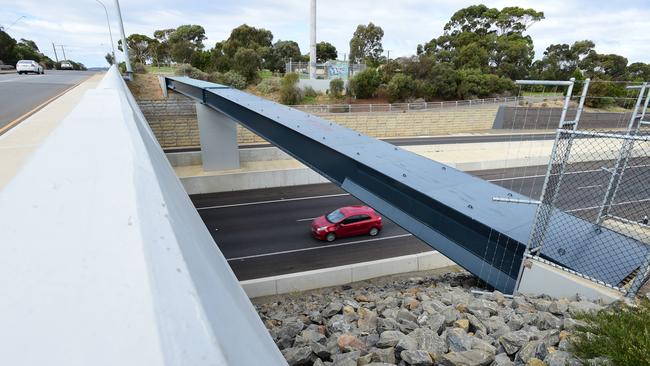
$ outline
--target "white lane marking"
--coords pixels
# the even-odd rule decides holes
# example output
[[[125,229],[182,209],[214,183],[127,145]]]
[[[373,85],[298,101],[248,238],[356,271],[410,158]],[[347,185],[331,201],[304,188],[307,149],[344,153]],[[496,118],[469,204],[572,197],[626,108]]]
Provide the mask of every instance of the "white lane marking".
[[[620,205],[643,202],[650,201],[650,197],[646,199],[642,199],[634,201],[629,201],[612,204],[612,206]],[[593,209],[600,208],[600,206],[591,206],[593,207],[580,208],[568,210],[564,211],[566,212],[575,212],[580,211]]]
[[[336,194],[316,196],[304,197],[281,199],[265,201],[253,202],[242,203],[225,205],[202,207],[197,208],[197,210],[215,209],[224,208],[245,206],[254,205],[275,203],[295,201],[316,199],[325,198],[345,196],[351,195],[348,193],[342,193],[340,194]]]
[[[309,221],[316,219],[314,218],[318,218],[316,217],[311,217],[313,218],[307,218],[295,220],[298,222]]]
[[[348,193],[342,193],[340,194],[336,194],[316,196],[301,197],[293,198],[270,200],[266,201],[250,202],[233,204],[212,206],[202,207],[198,207],[197,210],[202,210],[226,208],[256,205],[265,204],[280,203],[285,202],[306,200],[347,196],[351,195]],[[545,177],[545,175],[531,175],[531,176],[491,179],[485,181],[492,182],[504,181]],[[568,175],[586,173],[600,172],[602,170],[591,170],[571,172],[564,173]],[[632,168],[647,167],[650,165],[641,165],[637,166],[629,166],[628,169]],[[302,219],[296,221],[306,221],[310,219]]]
[[[346,246],[363,243],[385,240],[408,237],[413,235],[409,233],[407,234],[403,234],[385,237],[362,240],[330,245],[326,245],[317,247],[313,247],[290,250],[268,253],[247,256],[237,257],[227,259],[227,261],[243,260],[278,255],[309,251],[325,249]]]
[[[592,185],[588,186],[585,186],[576,188],[579,190],[581,189],[585,189],[594,188],[600,187],[603,185]]]

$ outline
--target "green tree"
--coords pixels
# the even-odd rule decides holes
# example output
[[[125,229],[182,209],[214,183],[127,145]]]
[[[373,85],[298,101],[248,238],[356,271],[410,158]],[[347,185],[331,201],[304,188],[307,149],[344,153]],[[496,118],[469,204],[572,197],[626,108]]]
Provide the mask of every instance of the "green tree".
[[[609,80],[625,80],[627,77],[627,69],[628,59],[622,56],[614,54],[599,54],[592,49],[585,58],[580,62],[579,66],[587,77],[594,78],[599,78]]]
[[[549,80],[567,80],[572,77],[578,68],[580,62],[595,46],[591,40],[576,41],[573,45],[563,44],[552,44],[546,48],[543,58],[537,61],[533,64],[531,73],[533,78]]]
[[[375,68],[368,68],[355,75],[350,81],[350,88],[352,92],[357,98],[364,99],[371,98],[375,96],[377,89],[381,83],[381,77]]]
[[[381,27],[375,26],[372,22],[367,25],[358,25],[350,42],[350,53],[349,57],[351,62],[364,62],[371,66],[377,66],[381,59],[383,52],[382,39],[384,35],[384,32]]]
[[[390,102],[403,101],[415,96],[417,87],[415,80],[411,76],[402,74],[395,74],[391,80],[388,84],[388,93]]]
[[[316,50],[317,60],[318,63],[323,63],[329,60],[336,60],[338,56],[337,50],[335,46],[328,42],[318,42],[316,46]]]
[[[544,18],[544,14],[533,9],[525,9],[517,7],[507,7],[500,10],[482,5],[476,5],[458,10],[445,26],[443,35],[432,40],[422,47],[418,47],[421,53],[434,57],[435,61],[453,64],[456,69],[479,69],[483,72],[495,74],[513,79],[525,77],[532,62],[534,54],[532,38],[522,35],[532,24]]]
[[[631,80],[640,81],[650,81],[650,64],[638,62],[628,65],[628,74]]]
[[[105,58],[108,64],[112,66],[113,65],[115,61],[112,54],[111,53],[107,53],[105,56]]]
[[[10,64],[15,65],[17,59],[15,53],[15,47],[17,43],[15,39],[14,39],[5,32],[0,29],[0,60],[6,64]]]
[[[134,60],[144,65],[150,60],[152,47],[151,45],[155,40],[145,35],[139,34],[132,34],[127,37],[127,42],[129,49],[130,57]],[[118,42],[118,50],[123,51],[121,38]]]
[[[261,62],[261,58],[254,50],[245,48],[240,48],[235,54],[233,60],[233,70],[245,77],[246,81],[250,84],[256,81],[258,77],[258,71],[260,68]]]
[[[169,54],[172,60],[181,63],[186,63],[192,60],[192,57],[194,53],[203,49],[204,47],[203,42],[206,38],[204,28],[199,25],[181,25],[169,34],[168,30],[159,31],[158,36],[164,40],[169,46]]]
[[[270,50],[272,47],[273,34],[269,31],[265,29],[252,27],[245,24],[243,24],[232,30],[228,39],[223,42],[222,49],[225,55],[232,59],[240,48],[245,48],[257,51],[261,48],[267,48]]]
[[[278,40],[273,46],[270,55],[264,59],[264,67],[270,70],[284,73],[286,68],[286,64],[290,59],[295,61],[301,59],[301,52],[298,43],[294,41],[288,41]]]

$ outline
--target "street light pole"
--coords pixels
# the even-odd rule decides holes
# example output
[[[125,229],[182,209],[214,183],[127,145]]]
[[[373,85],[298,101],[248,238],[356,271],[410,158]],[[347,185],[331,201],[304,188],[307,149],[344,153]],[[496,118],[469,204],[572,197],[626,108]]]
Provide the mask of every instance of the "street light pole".
[[[124,29],[121,12],[119,4],[119,0],[115,0],[118,16],[121,35],[122,40],[122,44],[125,60],[126,69],[127,75],[127,79],[132,79],[133,71],[131,66],[129,57],[127,40],[125,34]]]
[[[110,24],[110,20],[108,14],[107,9],[103,3],[99,0],[95,0],[104,8],[105,12],[107,21],[109,33],[112,50],[113,61],[114,63],[116,62],[115,55],[115,51],[114,44],[112,36],[112,32]]]

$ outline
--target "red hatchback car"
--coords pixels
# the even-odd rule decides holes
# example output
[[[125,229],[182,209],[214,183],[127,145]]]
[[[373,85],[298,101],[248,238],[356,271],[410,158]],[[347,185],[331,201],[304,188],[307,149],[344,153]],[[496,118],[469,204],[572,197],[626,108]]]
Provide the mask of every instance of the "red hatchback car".
[[[382,228],[382,219],[372,208],[365,206],[350,206],[340,208],[327,215],[315,218],[312,223],[312,234],[317,239],[331,242],[338,238],[360,235],[368,235],[373,236],[377,235]]]

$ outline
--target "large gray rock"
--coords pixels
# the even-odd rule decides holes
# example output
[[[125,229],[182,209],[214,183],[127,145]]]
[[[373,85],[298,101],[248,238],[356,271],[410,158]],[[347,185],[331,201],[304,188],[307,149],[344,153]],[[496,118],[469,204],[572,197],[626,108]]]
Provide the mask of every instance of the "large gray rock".
[[[468,308],[472,313],[477,312],[486,312],[490,314],[488,316],[497,315],[499,307],[496,302],[484,299],[474,299],[469,303]]]
[[[475,349],[484,351],[490,353],[494,355],[496,353],[496,349],[493,345],[486,341],[476,337],[471,337],[472,345],[472,349]]]
[[[377,313],[373,311],[369,310],[365,308],[359,308],[358,311],[359,318],[357,321],[357,325],[359,330],[365,332],[371,333],[376,331],[377,329],[378,320]]]
[[[536,326],[541,330],[554,329],[559,329],[562,325],[562,320],[556,317],[548,312],[540,312],[537,316]]]
[[[587,323],[581,320],[577,320],[572,318],[563,318],[563,326],[562,324],[563,329],[570,331],[576,329],[576,327],[580,326],[582,327],[587,326]]]
[[[311,360],[312,352],[310,347],[291,347],[293,348],[288,348],[281,351],[288,364],[292,366],[297,365],[306,365],[311,363],[310,360]]]
[[[312,329],[305,329],[295,338],[294,347],[300,347],[307,346],[313,342],[321,344],[325,344],[328,339],[324,335]]]
[[[494,360],[494,355],[490,353],[484,351],[478,350],[472,350],[468,351],[456,352],[451,352],[443,356],[438,365],[451,366],[486,366],[491,364]]]
[[[399,330],[399,325],[397,321],[393,319],[389,318],[378,318],[377,321],[377,331],[380,333],[387,331],[395,330]]]
[[[326,318],[327,318],[331,317],[340,312],[344,305],[340,302],[338,301],[334,301],[330,303],[329,303],[327,307],[326,308],[322,310],[321,315]]]
[[[579,360],[569,353],[564,351],[559,350],[554,352],[550,353],[545,357],[543,361],[549,366],[582,366],[583,364]]]
[[[410,365],[424,366],[428,366],[433,365],[433,361],[428,352],[421,350],[405,350],[400,353],[400,358]]]
[[[520,330],[518,331],[512,332],[499,337],[498,341],[504,348],[504,349],[508,355],[512,355],[519,351],[521,347],[528,343],[530,338],[527,332]]]
[[[449,328],[446,332],[446,339],[448,347],[451,352],[458,352],[467,351],[472,349],[472,340],[470,336],[462,329],[458,328]]]
[[[388,348],[380,349],[373,349],[371,352],[372,356],[371,360],[372,362],[387,363],[392,364],[396,363],[395,350],[392,346]]]
[[[417,345],[417,350],[424,350],[434,355],[441,355],[447,353],[448,347],[444,339],[435,332],[431,330],[424,328],[419,328],[408,335],[415,340]]]
[[[417,343],[414,338],[411,337],[407,335],[404,335],[398,342],[395,346],[396,353],[400,353],[405,350],[416,350],[417,348]]]
[[[556,315],[562,315],[568,311],[568,309],[569,301],[565,299],[561,299],[553,301],[552,301],[548,309],[549,312]]]
[[[397,313],[396,319],[398,322],[402,321],[406,321],[414,323],[417,322],[417,316],[405,309],[399,309]]]
[[[485,333],[488,333],[487,328],[484,323],[475,316],[471,314],[465,314],[466,317],[469,321],[469,331],[474,332],[481,331]]]
[[[500,354],[496,355],[494,360],[491,366],[515,366],[515,364],[506,353],[498,353]]]
[[[358,360],[361,356],[361,351],[354,351],[352,352],[344,353],[333,355],[332,358],[333,363],[332,366],[356,366]]]
[[[379,340],[377,343],[377,347],[383,348],[390,347],[395,347],[402,338],[407,336],[405,334],[399,331],[385,331],[380,334]]]
[[[569,314],[574,315],[581,313],[591,313],[599,311],[603,309],[604,307],[589,301],[577,301],[573,302],[570,302],[568,306]]]
[[[517,354],[515,359],[515,363],[520,364],[525,364],[533,358],[544,360],[548,354],[548,350],[546,345],[543,341],[539,340],[535,340],[530,342],[523,346]]]

